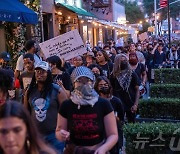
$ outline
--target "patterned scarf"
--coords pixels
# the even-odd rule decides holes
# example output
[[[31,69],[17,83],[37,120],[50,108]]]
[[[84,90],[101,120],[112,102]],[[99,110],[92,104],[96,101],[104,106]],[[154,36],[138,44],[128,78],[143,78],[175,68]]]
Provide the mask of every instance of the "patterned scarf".
[[[128,91],[128,89],[130,85],[132,77],[132,70],[128,69],[124,70],[122,70],[117,77],[116,77],[118,81],[120,86],[123,88],[121,89]]]
[[[80,109],[80,105],[91,105],[93,108],[94,104],[98,101],[99,96],[95,90],[89,85],[85,85],[81,86],[75,89],[71,94],[70,98],[72,101],[74,103],[78,105],[78,109]]]

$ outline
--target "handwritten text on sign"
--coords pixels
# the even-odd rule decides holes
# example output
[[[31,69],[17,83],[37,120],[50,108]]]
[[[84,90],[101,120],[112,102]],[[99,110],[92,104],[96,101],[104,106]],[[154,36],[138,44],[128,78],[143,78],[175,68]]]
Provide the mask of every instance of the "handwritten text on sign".
[[[60,57],[60,58],[64,58],[66,60],[76,57],[76,56],[84,54],[84,53],[88,51],[86,51],[85,46],[82,40],[80,35],[79,34],[78,30],[75,30],[68,32],[62,35],[56,37],[52,39],[51,39],[39,44],[43,53],[44,53],[45,57],[47,58],[51,56],[56,55]]]

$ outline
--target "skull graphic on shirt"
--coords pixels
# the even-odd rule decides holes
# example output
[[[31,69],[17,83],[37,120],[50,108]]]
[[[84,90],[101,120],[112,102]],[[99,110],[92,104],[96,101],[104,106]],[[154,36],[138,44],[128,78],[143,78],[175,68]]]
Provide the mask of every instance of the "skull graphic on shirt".
[[[36,117],[37,120],[41,122],[45,120],[46,118],[47,109],[49,108],[49,101],[43,98],[39,98],[34,100],[33,99],[32,105],[33,105]]]

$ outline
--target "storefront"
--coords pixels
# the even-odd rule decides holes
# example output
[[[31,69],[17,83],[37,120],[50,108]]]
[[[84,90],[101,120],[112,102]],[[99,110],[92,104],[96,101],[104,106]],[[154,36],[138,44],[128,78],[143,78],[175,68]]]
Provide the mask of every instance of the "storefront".
[[[56,6],[55,9],[56,13],[55,16],[56,20],[55,20],[58,25],[59,34],[62,34],[75,29],[78,29],[81,36],[84,42],[91,39],[90,32],[91,34],[93,33],[91,29],[91,24],[90,22],[95,19],[95,17],[92,13],[88,12],[85,10],[81,8],[79,8],[73,5],[69,5],[65,3],[56,3],[55,6]]]
[[[5,41],[6,43],[5,36],[5,32],[3,24],[3,22],[23,23],[28,24],[37,24],[38,22],[38,18],[36,13],[27,7],[22,3],[18,1],[6,0],[6,1],[1,0],[0,3],[0,41],[1,45],[0,47],[0,51],[4,51],[6,50]]]

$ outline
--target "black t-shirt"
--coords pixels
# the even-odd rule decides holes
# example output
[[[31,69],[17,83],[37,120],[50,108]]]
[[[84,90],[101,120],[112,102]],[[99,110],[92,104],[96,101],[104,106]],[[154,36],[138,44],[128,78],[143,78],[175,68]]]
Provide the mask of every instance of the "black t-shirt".
[[[136,73],[139,78],[140,82],[142,81],[142,74],[145,70],[146,72],[144,64],[140,63],[138,63],[137,68],[135,70]]]
[[[160,53],[157,49],[154,54],[154,65],[161,65],[162,63],[166,61],[166,54],[164,52]]]
[[[99,65],[101,68],[103,72],[103,76],[104,75],[108,78],[110,78],[110,75],[113,69],[113,63],[112,62],[108,62],[104,65]]]
[[[115,114],[117,113],[117,115],[116,116],[121,120],[119,121],[124,121],[124,110],[122,102],[120,99],[114,96],[110,99],[110,101],[113,107]]]
[[[128,91],[124,90],[123,89],[119,84],[118,80],[112,75],[111,76],[110,81],[112,85],[113,89],[113,95],[121,99],[122,102],[124,106],[125,111],[126,110],[130,108],[134,105],[136,97],[136,91],[135,87],[140,85],[140,82],[138,77],[136,73],[133,70],[132,77],[129,88],[128,87]]]
[[[153,60],[154,58],[154,54],[153,54],[149,52],[147,54],[146,64],[148,68],[148,69],[152,67]]]
[[[31,82],[32,78],[34,74],[34,72],[29,72],[25,71],[20,75],[19,79],[21,87],[21,89],[25,89],[26,90],[29,86]]]
[[[57,83],[58,80],[62,81],[63,85],[66,90],[71,90],[72,89],[71,86],[72,85],[71,82],[70,75],[68,73],[64,72],[61,74],[54,74],[52,75],[53,79],[53,82],[56,83]]]
[[[59,112],[63,117],[67,119],[68,125],[68,131],[70,131],[70,141],[76,145],[85,146],[92,146],[102,142],[105,138],[104,118],[107,114],[108,114],[113,111],[113,109],[109,101],[105,99],[101,98],[100,97],[93,107],[89,105],[82,105],[78,110],[78,105],[73,103],[71,100],[67,100],[63,102],[59,111]]]

